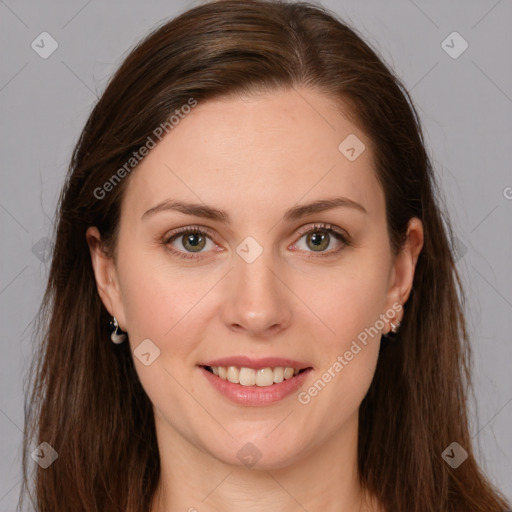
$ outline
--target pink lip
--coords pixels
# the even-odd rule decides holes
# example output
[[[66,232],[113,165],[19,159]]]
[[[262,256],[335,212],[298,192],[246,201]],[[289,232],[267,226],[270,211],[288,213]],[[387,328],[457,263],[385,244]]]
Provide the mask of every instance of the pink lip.
[[[216,390],[235,403],[247,406],[264,406],[280,400],[294,393],[301,386],[312,370],[312,367],[280,383],[275,383],[270,386],[263,387],[253,386],[243,386],[240,384],[235,384],[216,376],[200,365],[199,369]],[[214,364],[214,366],[224,366],[222,365]],[[277,366],[286,366],[278,364]]]
[[[202,363],[201,366],[219,366],[223,367],[234,366],[239,368],[243,367],[255,369],[282,367],[290,367],[296,369],[302,369],[311,367],[310,364],[294,360],[274,357],[269,357],[258,359],[253,359],[246,356],[235,356],[231,357],[228,357]]]

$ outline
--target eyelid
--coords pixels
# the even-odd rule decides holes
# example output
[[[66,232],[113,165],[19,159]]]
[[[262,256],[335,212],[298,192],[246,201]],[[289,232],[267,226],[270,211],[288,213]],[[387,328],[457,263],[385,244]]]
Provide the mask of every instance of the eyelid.
[[[187,225],[173,230],[165,234],[161,242],[166,246],[167,250],[175,256],[184,260],[196,260],[205,259],[201,252],[197,253],[182,251],[169,247],[169,245],[173,239],[178,238],[189,233],[198,233],[202,235],[206,235],[216,246],[218,249],[218,245],[215,241],[216,235],[211,229],[200,225]],[[221,249],[216,252],[220,252],[224,249]]]
[[[310,223],[297,229],[295,236],[299,237],[315,229],[332,230],[338,234],[348,239],[349,238],[348,234],[328,223]],[[172,237],[185,232],[192,231],[198,231],[203,232],[208,235],[214,240],[217,235],[210,228],[200,225],[189,225],[173,230],[162,237],[168,242]]]
[[[203,233],[209,236],[212,240],[217,236],[211,229],[204,226],[198,225],[188,225],[183,227],[177,228],[169,232],[164,235],[163,239],[165,243],[169,243],[172,238],[178,236],[176,235],[185,234],[189,232],[195,232],[195,231]]]
[[[315,252],[316,251],[306,251],[307,258],[323,258],[325,259],[336,256],[347,247],[348,247],[352,244],[350,235],[343,230],[328,223],[314,223],[303,226],[297,231],[296,240],[291,247],[295,246],[304,235],[311,232],[319,231],[323,231],[334,234],[334,236],[342,245],[340,248],[332,250]]]
[[[316,229],[320,230],[331,231],[331,230],[341,236],[347,239],[349,238],[347,234],[338,228],[337,228],[331,224],[327,223],[315,223],[311,224],[308,224],[300,228],[297,232],[297,236],[301,237],[303,235],[307,233]]]
[[[348,234],[328,223],[310,223],[299,228],[294,235],[295,240],[292,244],[293,247],[304,235],[315,230],[322,230],[335,233],[344,247],[350,245],[350,238]],[[172,240],[182,234],[186,234],[190,232],[197,232],[208,236],[212,242],[218,245],[215,241],[217,235],[208,227],[200,225],[188,225],[183,227],[177,228],[165,234],[162,241],[167,246]],[[198,259],[203,257],[201,252],[197,253],[191,253],[174,249],[169,249],[180,257],[192,259]],[[317,253],[306,251],[313,257],[326,257],[334,255],[343,249],[343,247],[337,250],[325,251],[321,251]]]

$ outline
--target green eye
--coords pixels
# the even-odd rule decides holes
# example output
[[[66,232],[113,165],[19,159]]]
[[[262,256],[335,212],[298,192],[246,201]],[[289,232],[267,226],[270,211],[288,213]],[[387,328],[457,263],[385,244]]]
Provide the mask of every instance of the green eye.
[[[318,256],[327,256],[335,254],[344,248],[344,247],[349,245],[348,239],[341,233],[335,230],[329,225],[320,224],[312,227],[308,226],[301,231],[301,237],[297,243],[293,246],[301,250],[308,252],[318,253]],[[337,241],[340,247],[329,250],[326,250]],[[299,242],[305,237],[305,247],[299,246]]]
[[[203,250],[207,245],[208,241],[215,246],[210,233],[197,227],[185,227],[171,234],[165,241],[165,245],[173,244],[174,242],[178,242],[181,247],[173,246],[171,250],[176,253],[179,257],[188,258],[197,258],[194,253],[208,252]]]

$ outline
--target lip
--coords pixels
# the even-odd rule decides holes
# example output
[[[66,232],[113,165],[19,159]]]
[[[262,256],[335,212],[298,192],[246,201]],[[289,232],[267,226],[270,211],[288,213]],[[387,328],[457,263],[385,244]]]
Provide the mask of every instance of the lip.
[[[312,371],[310,366],[302,372],[280,383],[275,383],[270,386],[261,387],[257,386],[244,386],[240,384],[234,384],[215,375],[202,366],[197,367],[212,386],[225,397],[237,404],[247,406],[265,406],[283,399],[289,396],[299,389]],[[224,366],[219,363],[212,366]],[[283,366],[279,364],[276,366]],[[263,368],[269,366],[262,366]]]
[[[290,367],[299,370],[312,367],[311,364],[290,359],[274,357],[270,357],[255,359],[245,356],[233,356],[200,363],[200,366],[219,366],[223,367],[234,366],[239,368],[243,367],[250,368],[255,370],[270,367],[270,368],[281,367]]]

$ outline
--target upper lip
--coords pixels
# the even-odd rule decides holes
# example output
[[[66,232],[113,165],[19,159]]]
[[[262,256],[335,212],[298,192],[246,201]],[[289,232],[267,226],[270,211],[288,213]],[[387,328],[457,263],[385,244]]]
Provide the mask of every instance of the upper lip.
[[[242,367],[256,369],[282,367],[288,367],[301,370],[312,366],[307,363],[297,361],[292,359],[275,357],[268,357],[255,359],[245,356],[233,356],[213,360],[202,363],[201,366],[220,367],[227,367],[232,366],[241,368]]]

